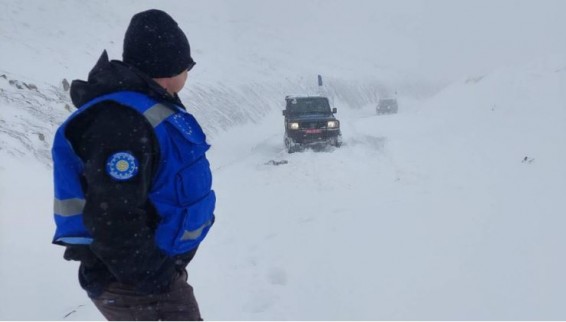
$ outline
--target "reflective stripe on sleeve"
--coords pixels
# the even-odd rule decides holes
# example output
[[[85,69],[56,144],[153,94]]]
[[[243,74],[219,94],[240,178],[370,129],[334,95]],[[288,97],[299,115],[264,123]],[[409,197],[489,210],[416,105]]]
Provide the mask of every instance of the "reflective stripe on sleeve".
[[[65,217],[70,216],[78,215],[82,213],[85,205],[85,200],[78,198],[73,198],[71,199],[66,199],[62,200],[56,199],[54,201],[54,213],[58,215],[65,216]]]
[[[92,243],[94,239],[87,237],[60,237],[62,238],[58,238],[55,242],[64,244],[69,245],[88,245]]]
[[[210,220],[195,230],[190,231],[186,229],[181,239],[181,241],[190,240],[194,240],[198,239],[201,235],[203,230],[204,229],[212,224],[212,220]]]

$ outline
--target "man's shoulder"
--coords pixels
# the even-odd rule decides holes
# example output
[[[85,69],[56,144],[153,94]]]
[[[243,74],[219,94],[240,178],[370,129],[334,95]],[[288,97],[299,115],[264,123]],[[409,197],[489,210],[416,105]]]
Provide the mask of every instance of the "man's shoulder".
[[[81,137],[88,136],[111,136],[115,133],[120,132],[130,132],[142,135],[153,130],[144,116],[132,108],[114,101],[102,101],[90,107],[69,121],[66,131],[66,135],[73,141]]]

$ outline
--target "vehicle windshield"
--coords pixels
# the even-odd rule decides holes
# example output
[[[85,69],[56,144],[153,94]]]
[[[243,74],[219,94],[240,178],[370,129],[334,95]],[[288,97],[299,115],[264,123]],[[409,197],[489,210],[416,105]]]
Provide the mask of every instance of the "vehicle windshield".
[[[331,112],[329,102],[326,97],[311,97],[307,98],[293,98],[287,99],[287,103],[286,108],[291,114],[330,114]]]
[[[379,101],[379,105],[382,106],[395,106],[397,103],[395,99],[382,99]]]

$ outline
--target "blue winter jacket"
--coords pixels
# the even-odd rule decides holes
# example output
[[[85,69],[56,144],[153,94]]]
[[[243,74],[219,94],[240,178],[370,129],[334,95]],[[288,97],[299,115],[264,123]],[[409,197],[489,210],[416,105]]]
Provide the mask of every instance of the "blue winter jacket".
[[[211,147],[206,143],[205,135],[195,118],[180,107],[167,103],[161,103],[141,93],[126,91],[122,91],[99,97],[82,106],[61,125],[56,134],[52,151],[54,166],[55,196],[54,207],[54,215],[57,228],[53,243],[65,245],[88,244],[92,242],[92,238],[85,227],[82,214],[85,203],[84,191],[81,186],[82,161],[76,154],[65,136],[66,125],[78,115],[101,101],[113,101],[133,109],[145,117],[154,130],[160,149],[160,155],[156,174],[152,181],[149,193],[149,199],[160,217],[155,233],[155,241],[158,247],[169,255],[182,254],[196,248],[206,236],[214,221],[215,193],[211,188],[212,178],[209,163],[204,153]],[[127,178],[137,171],[136,160],[128,160],[128,151],[124,151],[125,160],[113,158],[106,167],[124,170],[113,178],[120,181],[120,174]],[[116,167],[116,160],[121,163]]]

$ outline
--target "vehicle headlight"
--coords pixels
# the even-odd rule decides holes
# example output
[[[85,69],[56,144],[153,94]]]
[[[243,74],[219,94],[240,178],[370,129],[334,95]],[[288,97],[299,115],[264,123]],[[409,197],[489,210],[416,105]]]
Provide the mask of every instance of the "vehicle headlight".
[[[327,126],[329,128],[337,128],[339,125],[337,121],[328,121]]]
[[[293,123],[289,123],[289,128],[294,130],[299,129],[299,123],[295,122],[291,122]]]

